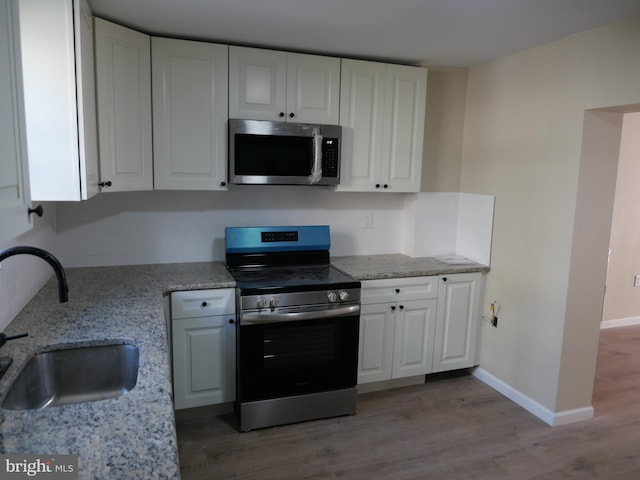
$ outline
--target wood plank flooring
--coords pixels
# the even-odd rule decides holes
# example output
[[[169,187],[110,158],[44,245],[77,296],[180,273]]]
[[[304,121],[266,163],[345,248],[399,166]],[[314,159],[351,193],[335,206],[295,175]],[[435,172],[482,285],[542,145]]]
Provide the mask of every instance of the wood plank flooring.
[[[182,480],[217,479],[235,480],[304,479],[479,479],[540,480],[563,479],[640,479],[640,327],[623,327],[601,331],[601,335],[593,402],[596,417],[592,420],[556,427],[549,426],[470,375],[440,379],[416,386],[360,395],[357,415],[238,433],[233,416],[227,416],[178,422],[177,428]]]

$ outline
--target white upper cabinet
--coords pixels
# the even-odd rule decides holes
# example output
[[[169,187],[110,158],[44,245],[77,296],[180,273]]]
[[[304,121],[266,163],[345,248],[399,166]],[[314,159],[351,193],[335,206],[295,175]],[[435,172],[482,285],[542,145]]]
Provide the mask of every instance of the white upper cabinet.
[[[420,188],[423,144],[427,76],[427,70],[423,68],[356,60],[342,59],[340,121],[343,128],[341,167],[341,181],[336,190],[349,191],[419,192]]]
[[[29,199],[28,171],[24,119],[24,108],[22,94],[22,81],[20,61],[19,36],[19,23],[17,14],[18,0],[0,0],[0,7],[0,243],[10,240],[30,229],[31,223],[28,213]]]
[[[97,18],[95,18],[95,36],[97,96],[100,163],[100,174],[103,192],[152,190],[153,186],[153,172],[151,110],[151,65],[150,36]]]
[[[251,48],[231,46],[229,52],[229,118],[236,118],[267,120],[284,120],[286,109],[286,52],[273,51]]]
[[[229,117],[234,118],[326,124],[338,124],[339,117],[340,62],[338,58],[275,51],[253,48],[231,46],[229,57],[229,79],[230,83],[229,100]]]
[[[20,0],[20,22],[28,152],[31,184],[31,196],[34,200],[57,201],[85,200],[97,193],[99,188],[94,66],[93,19],[86,0]]]
[[[226,124],[228,117],[228,45],[152,37],[152,92],[153,114],[154,188],[158,189],[226,190],[227,172],[227,141]]]

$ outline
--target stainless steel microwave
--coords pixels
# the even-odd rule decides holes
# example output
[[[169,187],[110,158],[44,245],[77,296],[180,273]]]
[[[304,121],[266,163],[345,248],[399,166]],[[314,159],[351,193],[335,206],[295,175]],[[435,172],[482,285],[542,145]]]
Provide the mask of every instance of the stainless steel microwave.
[[[320,125],[251,120],[229,119],[229,181],[233,184],[318,185],[335,185],[339,183],[340,159],[341,127],[336,125]]]

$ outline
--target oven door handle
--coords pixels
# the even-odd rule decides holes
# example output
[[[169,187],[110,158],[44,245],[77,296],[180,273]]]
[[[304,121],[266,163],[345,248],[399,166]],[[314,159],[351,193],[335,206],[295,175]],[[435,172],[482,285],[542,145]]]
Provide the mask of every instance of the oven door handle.
[[[352,316],[360,313],[360,305],[350,305],[332,309],[283,313],[245,313],[241,314],[241,324],[250,325],[254,324],[277,323],[291,321],[319,319],[331,318],[345,316]]]

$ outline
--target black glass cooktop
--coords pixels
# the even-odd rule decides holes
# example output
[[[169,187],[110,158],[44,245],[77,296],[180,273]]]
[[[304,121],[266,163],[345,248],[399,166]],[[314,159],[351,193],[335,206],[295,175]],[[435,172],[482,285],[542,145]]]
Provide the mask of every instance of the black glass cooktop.
[[[261,292],[288,292],[307,291],[323,289],[336,289],[359,288],[361,283],[328,264],[312,264],[310,265],[282,265],[263,267],[232,267],[228,269],[234,278],[243,295],[249,295]]]

